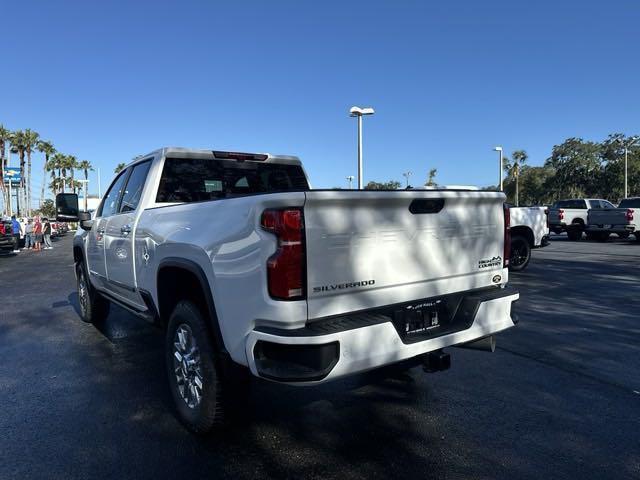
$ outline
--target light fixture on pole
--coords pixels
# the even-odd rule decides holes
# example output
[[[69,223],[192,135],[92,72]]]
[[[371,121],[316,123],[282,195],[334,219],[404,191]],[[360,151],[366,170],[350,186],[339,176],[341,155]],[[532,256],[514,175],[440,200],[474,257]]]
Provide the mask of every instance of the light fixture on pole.
[[[352,183],[355,177],[352,175],[350,175],[346,177],[346,179],[349,183],[349,189],[352,189]]]
[[[358,189],[363,189],[363,175],[362,152],[362,116],[368,115],[372,115],[375,113],[374,109],[370,107],[366,107],[362,108],[361,107],[353,106],[350,110],[350,117],[358,117]]]
[[[408,171],[401,174],[405,177],[406,181],[406,186],[408,189],[409,185],[409,178],[412,174],[412,172],[410,171]]]
[[[499,187],[500,191],[503,191],[503,150],[502,146],[496,146],[493,150],[499,152]]]

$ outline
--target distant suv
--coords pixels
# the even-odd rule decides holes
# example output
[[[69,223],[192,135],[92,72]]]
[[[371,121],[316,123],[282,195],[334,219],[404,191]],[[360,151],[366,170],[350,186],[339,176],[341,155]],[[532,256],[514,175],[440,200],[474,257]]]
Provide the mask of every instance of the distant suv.
[[[379,191],[311,190],[300,160],[293,156],[164,148],[138,158],[115,177],[93,218],[78,211],[78,197],[70,193],[57,195],[57,219],[80,222],[73,244],[80,313],[86,322],[95,322],[106,316],[111,301],[162,326],[166,331],[165,358],[170,388],[180,418],[192,431],[205,432],[220,420],[229,386],[249,374],[276,382],[298,385],[310,385],[406,360],[417,359],[430,371],[447,369],[450,361],[444,347],[480,342],[488,350],[495,347],[494,334],[514,326],[510,306],[520,295],[508,287],[509,210],[504,208],[504,193],[479,191]]]
[[[588,211],[591,209],[616,208],[611,202],[603,199],[568,199],[557,201],[549,210],[549,224],[550,230],[557,234],[566,231],[568,238],[573,241],[580,240],[588,222]]]

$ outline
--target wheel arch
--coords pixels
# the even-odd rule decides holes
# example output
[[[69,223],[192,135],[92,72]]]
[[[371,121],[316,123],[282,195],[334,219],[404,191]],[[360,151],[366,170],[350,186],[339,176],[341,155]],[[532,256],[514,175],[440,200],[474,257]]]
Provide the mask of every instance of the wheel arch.
[[[535,241],[533,230],[527,226],[522,225],[516,226],[511,228],[511,232],[512,238],[515,236],[523,236],[528,242],[530,247],[533,248]]]
[[[159,263],[156,275],[156,294],[157,302],[156,309],[162,325],[166,327],[170,314],[179,300],[189,299],[194,301],[208,317],[208,327],[217,350],[220,354],[226,354],[226,349],[221,331],[211,287],[208,279],[202,267],[192,260],[176,257],[166,257]]]

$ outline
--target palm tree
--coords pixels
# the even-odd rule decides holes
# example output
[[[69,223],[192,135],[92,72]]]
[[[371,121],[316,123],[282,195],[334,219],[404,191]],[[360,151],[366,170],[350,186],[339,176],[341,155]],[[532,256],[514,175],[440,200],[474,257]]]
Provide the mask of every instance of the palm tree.
[[[64,180],[60,177],[55,177],[57,178],[53,178],[49,186],[50,187],[52,191],[56,192],[56,193],[62,190],[64,193]]]
[[[43,164],[43,180],[41,190],[40,201],[40,205],[42,205],[44,201],[46,179],[46,175],[48,171],[52,170],[50,158],[56,151],[51,142],[42,140],[38,142],[37,148],[40,152],[45,154],[45,160]]]
[[[32,197],[31,199],[32,187],[32,169],[31,154],[34,149],[37,148],[40,136],[37,132],[33,131],[30,129],[25,129],[25,149],[27,156],[27,203],[26,205],[29,217],[31,214],[31,205]]]
[[[437,183],[435,182],[435,178],[437,174],[437,168],[433,168],[429,170],[428,175],[427,181],[425,185],[428,186],[437,186]]]
[[[63,176],[67,182],[67,183],[72,189],[74,194],[76,192],[75,171],[78,167],[78,162],[76,157],[72,155],[66,155],[63,163]],[[71,174],[67,179],[66,173]]]
[[[512,153],[512,160],[505,159],[504,167],[505,171],[509,177],[513,178],[515,182],[515,202],[516,206],[519,206],[519,177],[521,170],[522,165],[527,162],[528,156],[525,150],[517,150]]]
[[[93,171],[93,167],[91,163],[87,160],[83,160],[78,163],[78,169],[82,170],[84,174],[85,180],[88,180],[88,173],[89,171]]]
[[[63,180],[57,183],[58,187],[58,191],[65,193],[66,174],[68,161],[67,160],[67,156],[61,153],[55,153],[52,160],[54,161],[56,166],[58,169],[58,179]]]
[[[19,186],[22,190],[21,195],[22,193],[24,199],[25,175],[25,148],[26,140],[25,133],[21,129],[12,133],[9,140],[12,147],[14,147],[18,151],[20,166],[20,184]],[[24,209],[24,204],[21,200],[22,205]],[[19,208],[18,209],[18,213],[20,213]]]
[[[117,174],[123,170],[126,166],[126,164],[124,163],[119,163],[114,170],[114,173]]]
[[[10,199],[8,199],[8,192],[5,193],[4,185],[4,181],[3,177],[6,165],[5,156],[6,151],[5,148],[5,143],[9,141],[11,137],[11,132],[7,129],[0,123],[0,192],[1,192],[5,207],[8,207],[9,203]]]

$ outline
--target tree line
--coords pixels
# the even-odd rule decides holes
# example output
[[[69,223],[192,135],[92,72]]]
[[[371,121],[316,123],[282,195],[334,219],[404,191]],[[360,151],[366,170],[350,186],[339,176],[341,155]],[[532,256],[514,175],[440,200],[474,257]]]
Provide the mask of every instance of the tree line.
[[[20,181],[17,187],[17,199],[20,211],[30,216],[34,210],[32,203],[33,196],[32,191],[33,177],[32,166],[32,154],[36,151],[44,155],[42,172],[43,176],[39,198],[39,207],[44,206],[45,188],[47,184],[47,175],[50,174],[50,182],[48,186],[54,194],[64,192],[68,188],[75,193],[82,186],[82,182],[76,180],[75,170],[83,171],[85,180],[88,180],[88,172],[94,168],[88,160],[79,161],[76,156],[58,152],[54,147],[51,141],[43,140],[38,133],[30,129],[11,131],[0,124],[0,192],[7,212],[10,204],[9,190],[5,184],[4,174],[7,166],[8,158],[7,152],[17,153],[19,161]]]
[[[503,186],[508,202],[517,205],[543,205],[567,198],[602,198],[616,203],[624,197],[624,176],[625,150],[627,154],[628,188],[628,196],[640,196],[640,137],[615,133],[600,141],[591,141],[576,137],[569,138],[560,144],[553,146],[551,153],[542,166],[528,166],[529,156],[525,150],[515,150],[510,157],[503,158],[505,178]],[[386,182],[369,182],[365,189],[399,189],[402,183],[394,180]],[[435,181],[436,169],[430,169],[424,185],[437,186]],[[492,185],[482,189],[487,190],[498,190],[500,186]]]

